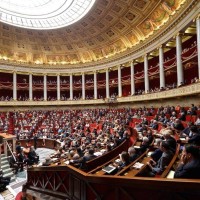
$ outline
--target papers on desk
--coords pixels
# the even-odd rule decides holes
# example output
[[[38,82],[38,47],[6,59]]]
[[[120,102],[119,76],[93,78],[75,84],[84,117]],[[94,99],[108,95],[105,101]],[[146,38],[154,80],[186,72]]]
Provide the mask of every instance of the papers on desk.
[[[95,152],[94,155],[97,156],[101,156],[102,154],[102,152]]]
[[[54,162],[58,160],[58,158],[53,158],[51,159],[53,163]]]
[[[147,157],[150,157],[153,152],[154,151],[150,151],[147,153]]]
[[[118,163],[122,161],[120,159],[116,159],[115,162]]]
[[[136,162],[132,167],[136,169],[140,169],[144,164],[139,162]]]
[[[106,149],[101,149],[100,151],[101,153],[105,153],[106,151]]]
[[[141,147],[139,146],[134,146],[135,149],[139,149]]]
[[[187,139],[185,138],[180,138],[181,141],[185,141]]]
[[[114,147],[114,143],[110,143],[111,148],[113,145]]]
[[[68,159],[67,161],[63,162],[67,165],[70,165],[68,164],[70,163]]]
[[[102,170],[107,173],[110,173],[112,172],[117,168],[111,165],[104,167]]]
[[[175,178],[174,177],[175,171],[171,170],[168,174],[166,178],[171,179]]]

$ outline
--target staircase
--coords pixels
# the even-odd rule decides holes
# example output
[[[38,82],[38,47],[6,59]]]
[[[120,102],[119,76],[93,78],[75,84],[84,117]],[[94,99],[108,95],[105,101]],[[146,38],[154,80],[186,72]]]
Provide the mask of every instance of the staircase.
[[[11,182],[14,182],[15,180],[15,175],[10,167],[8,159],[9,158],[4,155],[6,154],[1,154],[1,168],[3,172],[3,176],[6,177],[11,177]]]

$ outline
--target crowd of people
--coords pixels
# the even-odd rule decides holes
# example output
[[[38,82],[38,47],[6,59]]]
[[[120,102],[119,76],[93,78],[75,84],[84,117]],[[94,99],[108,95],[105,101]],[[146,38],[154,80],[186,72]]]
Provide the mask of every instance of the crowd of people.
[[[26,139],[27,141],[33,138],[36,140],[39,138],[43,139],[43,146],[45,146],[45,139],[53,139],[60,143],[59,147],[57,149],[59,155],[67,153],[70,157],[74,165],[84,168],[84,163],[92,158],[96,157],[95,152],[100,152],[103,148],[105,153],[106,152],[111,150],[131,135],[128,127],[133,127],[138,133],[138,138],[142,141],[139,149],[134,149],[134,146],[129,149],[126,153],[122,153],[121,162],[119,162],[123,165],[118,167],[121,168],[125,166],[143,153],[152,145],[153,139],[155,137],[159,138],[160,142],[152,156],[152,161],[148,164],[151,171],[150,176],[161,173],[164,169],[165,163],[161,160],[166,160],[165,156],[168,155],[169,159],[170,160],[176,149],[177,140],[175,136],[177,133],[179,137],[185,137],[186,142],[195,146],[200,146],[200,140],[199,125],[200,117],[199,115],[200,107],[193,104],[191,106],[186,108],[179,106],[161,106],[155,109],[152,105],[150,108],[143,107],[134,109],[129,108],[113,109],[104,109],[62,110],[42,110],[38,111],[34,110],[20,111],[15,111],[11,113],[1,114],[0,127],[6,131],[9,127],[10,116],[13,119],[14,133],[17,137],[18,141],[21,139]],[[187,115],[192,116],[196,116],[195,121],[186,122]],[[31,162],[27,160],[28,156],[24,156],[27,158],[22,161],[29,165]],[[24,151],[17,150],[16,155],[24,154]],[[32,148],[27,146],[29,152],[32,152]],[[134,118],[140,121],[138,121],[133,124]],[[161,167],[159,173],[157,168]],[[182,163],[186,163],[185,159]]]

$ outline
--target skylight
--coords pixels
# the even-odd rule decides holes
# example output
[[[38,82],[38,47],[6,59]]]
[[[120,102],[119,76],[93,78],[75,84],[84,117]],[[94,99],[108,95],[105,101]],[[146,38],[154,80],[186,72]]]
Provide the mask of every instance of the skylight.
[[[0,21],[5,23],[24,28],[35,29],[55,29],[68,26],[76,22],[86,15],[89,11],[95,2],[95,0],[0,0]]]

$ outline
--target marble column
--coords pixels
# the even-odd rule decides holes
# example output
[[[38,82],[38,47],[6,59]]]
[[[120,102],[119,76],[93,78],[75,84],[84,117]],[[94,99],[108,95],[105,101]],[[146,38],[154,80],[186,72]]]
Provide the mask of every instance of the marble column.
[[[184,84],[184,72],[182,62],[182,39],[180,34],[177,34],[176,37],[176,50],[177,66],[177,86],[182,85],[180,84]]]
[[[44,78],[44,101],[47,101],[47,75],[45,73]]]
[[[108,98],[110,98],[109,85],[109,71],[110,70],[106,69],[106,98],[110,99]]]
[[[33,99],[33,82],[32,75],[30,72],[29,77],[29,100],[32,101]]]
[[[94,99],[97,99],[97,74],[95,70],[94,75]]]
[[[74,75],[70,74],[70,100],[73,100],[73,76]]]
[[[122,83],[121,80],[122,82],[121,77],[121,65],[119,65],[118,68],[118,97],[122,97]]]
[[[131,64],[131,95],[134,95],[135,93],[135,83],[134,70],[134,61],[132,61]]]
[[[160,80],[160,88],[165,88],[165,80],[164,65],[164,56],[163,47],[161,47],[163,46],[159,47],[159,66]]]
[[[13,100],[17,100],[17,73],[15,72],[13,72]]]
[[[85,100],[85,75],[86,74],[82,73],[82,99]]]
[[[61,75],[57,74],[57,99],[59,102],[60,98],[60,76]]]
[[[148,68],[148,56],[146,53],[144,56],[144,74],[145,88],[145,93],[149,93],[149,83]]]

